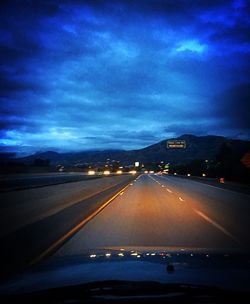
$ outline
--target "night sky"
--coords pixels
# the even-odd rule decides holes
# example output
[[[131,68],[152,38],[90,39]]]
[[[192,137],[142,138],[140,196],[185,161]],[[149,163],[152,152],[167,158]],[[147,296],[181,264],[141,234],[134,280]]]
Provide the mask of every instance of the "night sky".
[[[0,50],[1,54],[0,79],[0,147],[2,151],[30,152],[45,150],[66,151],[93,149],[131,149],[144,147],[164,139],[186,134],[203,135],[211,134],[227,136],[233,138],[250,139],[249,85],[250,81],[250,1],[209,0],[125,1],[13,1],[7,0],[0,3]]]

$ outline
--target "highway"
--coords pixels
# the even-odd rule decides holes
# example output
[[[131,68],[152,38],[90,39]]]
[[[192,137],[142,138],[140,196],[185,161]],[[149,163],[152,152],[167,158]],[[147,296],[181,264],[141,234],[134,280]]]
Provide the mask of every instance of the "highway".
[[[0,193],[1,204],[0,206],[1,210],[0,217],[0,237],[29,224],[36,222],[54,214],[58,213],[58,212],[92,196],[102,192],[116,185],[121,182],[128,180],[128,176],[106,177],[104,178],[92,179],[81,181],[69,183],[65,184],[65,175],[62,175],[60,184],[34,188],[33,178],[35,181],[37,177],[23,179],[29,181],[28,185],[32,184],[32,187],[25,190]],[[58,182],[60,178],[57,176]],[[50,181],[50,176],[49,179],[45,181]],[[79,175],[75,175],[76,178]]]
[[[141,175],[122,193],[100,213],[76,234],[73,238],[57,251],[56,256],[78,255],[87,250],[93,250],[97,248],[113,248],[152,247],[156,248],[163,247],[200,248],[232,250],[231,249],[249,250],[250,246],[249,232],[250,226],[250,196],[185,179],[153,175]]]
[[[132,180],[134,176],[126,175],[119,176],[111,176],[93,179],[86,179],[82,181],[65,183],[63,176],[61,184],[38,187],[33,187],[25,189],[0,193],[0,242],[1,246],[0,255],[0,277],[20,270],[26,267],[38,256],[74,228],[83,220],[87,218],[100,208],[112,197]],[[26,179],[30,181],[33,186],[32,177],[28,176]]]
[[[46,259],[50,256],[70,256],[80,254],[87,250],[93,250],[97,248],[162,247],[221,249],[226,250],[237,249],[249,251],[250,247],[250,195],[188,179],[169,176],[159,176],[155,174],[143,174],[136,176],[125,175],[107,177],[15,191],[0,193],[0,240],[2,249],[0,253],[0,267],[4,275],[16,272],[30,265]]]

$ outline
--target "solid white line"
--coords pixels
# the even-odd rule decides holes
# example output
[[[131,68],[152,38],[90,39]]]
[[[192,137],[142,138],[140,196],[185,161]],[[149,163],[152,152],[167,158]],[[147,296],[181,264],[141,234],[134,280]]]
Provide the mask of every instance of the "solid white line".
[[[215,186],[199,182],[200,183],[208,187],[214,188],[225,191],[231,192],[235,194],[238,194],[250,196],[249,194],[245,193],[232,190],[228,189],[225,188],[225,189],[218,186]]]
[[[240,243],[238,239],[232,235],[232,234],[219,224],[200,211],[196,209],[193,209],[194,211],[195,212],[201,217],[211,224],[233,240],[238,243]],[[212,187],[219,189],[226,190],[218,187],[205,184],[204,185]],[[167,188],[167,191],[171,193],[173,192],[171,190]],[[180,197],[178,197],[180,201],[185,201]],[[154,180],[152,177],[149,176],[150,178]],[[230,192],[234,192],[234,193],[236,192],[232,191]],[[157,183],[158,181],[155,180]],[[230,191],[229,189],[228,191]]]
[[[226,235],[228,236],[236,242],[239,243],[239,240],[235,237],[223,227],[219,224],[200,211],[196,209],[193,209],[194,211],[195,212],[204,219],[215,227],[221,231]]]
[[[187,180],[195,183],[198,183],[204,186],[206,186],[212,188],[219,189],[219,190],[231,192],[235,194],[235,193],[238,194],[250,196],[248,193],[245,193],[229,189],[223,188],[219,186],[207,184],[196,180],[191,180],[189,179]],[[165,179],[165,180],[170,177],[171,180],[171,176],[160,176],[160,177]],[[184,178],[186,182],[187,179]]]

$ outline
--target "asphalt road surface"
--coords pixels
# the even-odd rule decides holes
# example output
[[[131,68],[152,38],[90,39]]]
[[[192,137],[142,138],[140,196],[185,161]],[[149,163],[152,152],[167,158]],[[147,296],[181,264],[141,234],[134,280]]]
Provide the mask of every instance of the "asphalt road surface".
[[[41,187],[9,192],[0,193],[0,237],[7,235],[11,232],[15,231],[29,224],[31,224],[57,213],[77,203],[102,192],[118,184],[130,179],[129,176],[124,175],[120,176],[106,177],[75,182],[64,184],[64,176],[62,176],[62,180],[60,184],[51,186]],[[32,178],[28,178],[30,181]]]
[[[0,277],[16,272],[23,269],[48,248],[64,237],[67,233],[73,229],[83,220],[87,218],[100,208],[120,190],[128,184],[134,177],[127,175],[113,176],[74,182],[15,191],[0,193],[0,242],[1,246],[0,255]]]
[[[77,255],[87,250],[93,250],[99,248],[105,248],[154,247],[202,248],[230,250],[232,249],[249,250],[250,246],[249,232],[250,228],[250,196],[190,180],[171,177],[152,175],[141,175],[134,181],[100,213],[89,222],[63,246],[56,252],[55,256]]]
[[[245,194],[188,179],[167,176],[149,175],[144,174],[137,176],[115,176],[10,192],[0,193],[0,241],[1,245],[0,256],[0,267],[2,276],[21,270],[32,263],[36,263],[45,259],[52,255],[59,256],[78,255],[85,251],[100,248],[153,247],[224,249],[237,249],[250,251],[250,196]]]

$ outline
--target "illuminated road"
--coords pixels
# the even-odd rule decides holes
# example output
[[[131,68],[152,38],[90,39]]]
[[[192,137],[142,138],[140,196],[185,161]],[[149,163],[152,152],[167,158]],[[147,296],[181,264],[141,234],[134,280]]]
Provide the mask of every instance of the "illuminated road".
[[[88,223],[55,254],[59,256],[80,254],[85,250],[97,248],[126,247],[141,247],[145,246],[162,247],[187,247],[221,249],[250,249],[249,235],[250,227],[250,196],[189,180],[173,177],[164,177],[153,175],[141,175],[124,191],[116,198],[101,212]]]
[[[0,232],[0,240],[2,247],[0,254],[0,266],[2,275],[18,271],[33,262],[37,262],[51,255],[77,255],[88,249],[118,247],[182,247],[220,249],[250,249],[250,214],[249,195],[220,188],[188,179],[172,177],[163,177],[152,174],[136,177],[128,175],[102,178],[53,186],[1,193]]]
[[[17,271],[29,265],[31,261],[39,255],[67,233],[99,208],[116,193],[127,185],[134,178],[129,175],[122,175],[120,176],[114,176],[56,185],[9,192],[0,193],[0,242],[1,246],[0,255],[0,277]]]
[[[28,225],[44,219],[61,211],[71,206],[92,196],[102,192],[120,183],[127,181],[130,177],[125,175],[121,176],[108,177],[68,183],[64,183],[64,174],[62,177],[62,183],[57,185],[42,187],[28,189],[16,191],[0,193],[0,237],[8,234]],[[28,178],[29,182],[32,178]]]

